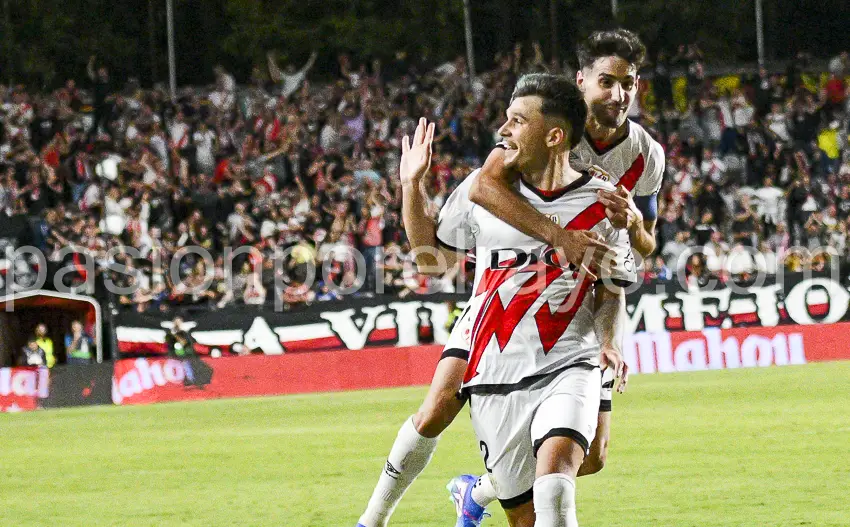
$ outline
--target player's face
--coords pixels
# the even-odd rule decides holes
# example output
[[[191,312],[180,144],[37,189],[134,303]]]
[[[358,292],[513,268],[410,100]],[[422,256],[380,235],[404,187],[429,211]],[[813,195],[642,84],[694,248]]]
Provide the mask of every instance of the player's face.
[[[505,155],[505,166],[517,169],[522,172],[527,172],[539,165],[545,165],[548,161],[548,151],[546,143],[546,133],[547,129],[544,116],[541,111],[542,99],[537,96],[527,96],[514,99],[506,112],[508,121],[499,129],[499,133],[507,147]]]
[[[597,59],[592,66],[577,72],[577,84],[583,92],[590,114],[600,125],[611,128],[616,128],[623,125],[628,115],[629,108],[637,95],[638,78],[635,66],[619,56],[610,56]]]

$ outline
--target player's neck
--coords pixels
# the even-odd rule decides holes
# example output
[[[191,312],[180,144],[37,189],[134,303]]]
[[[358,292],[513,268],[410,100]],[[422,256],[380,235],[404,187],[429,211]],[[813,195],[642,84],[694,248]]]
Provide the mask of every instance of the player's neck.
[[[580,178],[582,174],[571,167],[569,163],[569,151],[560,154],[551,156],[546,166],[534,171],[527,172],[523,175],[526,182],[542,190],[548,191],[560,189],[569,185],[573,182]]]
[[[628,133],[629,124],[627,119],[620,127],[607,127],[601,124],[591,115],[586,122],[586,131],[592,140],[596,142],[609,144],[617,141]]]

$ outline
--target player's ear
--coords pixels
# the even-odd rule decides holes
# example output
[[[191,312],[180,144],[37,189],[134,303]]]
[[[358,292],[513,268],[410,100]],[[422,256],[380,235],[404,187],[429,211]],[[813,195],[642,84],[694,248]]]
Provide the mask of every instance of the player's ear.
[[[584,84],[585,76],[583,70],[579,68],[576,73],[576,84],[580,89],[580,90],[584,91],[583,82]]]
[[[547,135],[546,139],[547,147],[552,148],[568,142],[565,129],[561,126],[557,126],[550,129]]]

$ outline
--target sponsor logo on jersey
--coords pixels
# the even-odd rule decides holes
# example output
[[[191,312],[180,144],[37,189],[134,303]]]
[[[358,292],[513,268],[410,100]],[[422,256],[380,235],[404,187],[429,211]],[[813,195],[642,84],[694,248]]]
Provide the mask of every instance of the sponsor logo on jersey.
[[[598,165],[590,165],[587,170],[591,176],[606,182],[610,182],[612,180],[612,176],[606,171]]]
[[[490,269],[495,270],[518,269],[528,266],[533,266],[540,263],[548,267],[565,269],[569,269],[571,266],[562,266],[558,261],[558,256],[556,250],[552,247],[546,247],[530,251],[526,251],[522,249],[510,248],[492,250],[490,257]]]

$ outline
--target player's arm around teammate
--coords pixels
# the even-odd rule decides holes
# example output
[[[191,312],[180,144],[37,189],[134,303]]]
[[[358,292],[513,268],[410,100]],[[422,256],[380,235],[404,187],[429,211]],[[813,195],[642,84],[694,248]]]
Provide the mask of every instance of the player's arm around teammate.
[[[547,243],[562,253],[565,260],[572,263],[588,274],[589,280],[595,280],[596,276],[592,271],[598,269],[603,255],[608,248],[597,234],[587,231],[575,231],[565,230],[550,220],[519,194],[514,186],[521,174],[505,166],[505,150],[497,146],[488,156],[478,176],[470,188],[470,200],[527,235]]]
[[[627,188],[600,192],[600,199],[606,207],[606,215],[616,228],[627,228],[632,246],[643,258],[652,253],[656,245],[655,236],[656,198],[664,168],[664,151],[638,124],[628,121],[628,111],[637,96],[639,78],[638,73],[645,56],[645,48],[636,34],[623,29],[594,32],[577,50],[580,68],[576,75],[576,82],[582,91],[588,111],[584,140],[572,146],[574,155],[586,166],[595,165],[614,176],[613,183],[619,183]],[[503,156],[493,152],[470,190],[470,199],[504,221],[530,236],[556,247],[562,246],[569,262],[576,262],[579,237],[574,234],[566,235],[556,232],[540,213],[522,204],[512,186],[517,176],[503,166]],[[637,169],[638,180],[625,175]]]
[[[595,234],[578,231],[565,231],[548,219],[519,195],[512,186],[519,175],[504,165],[504,149],[496,148],[491,152],[470,190],[470,199],[529,235],[563,249],[567,260],[571,262],[570,256],[583,258],[587,255],[596,258],[605,247]],[[643,255],[642,248],[648,255],[655,247],[654,234],[655,220],[643,221],[642,213],[637,208],[628,191],[620,189],[615,193],[600,193],[599,199],[606,207],[606,215],[616,228],[628,228],[633,245],[636,236],[641,243],[634,248]],[[582,476],[594,474],[602,470],[607,459],[611,422],[611,385],[614,379],[610,372],[606,372],[602,389],[604,395],[598,418],[596,436],[578,474]],[[593,268],[600,268],[597,263]],[[641,231],[636,235],[631,233]]]

